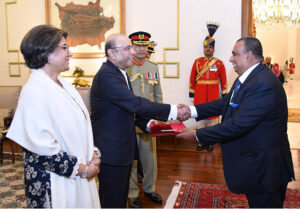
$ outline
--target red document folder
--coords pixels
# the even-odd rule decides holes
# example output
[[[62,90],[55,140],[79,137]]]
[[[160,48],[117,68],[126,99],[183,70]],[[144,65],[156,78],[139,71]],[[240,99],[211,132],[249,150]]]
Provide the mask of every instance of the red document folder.
[[[150,134],[153,136],[167,136],[174,135],[178,134],[182,132],[181,130],[186,128],[186,126],[181,122],[170,122],[172,123],[166,122],[168,123],[162,122],[158,122],[160,123],[151,123],[150,126]]]

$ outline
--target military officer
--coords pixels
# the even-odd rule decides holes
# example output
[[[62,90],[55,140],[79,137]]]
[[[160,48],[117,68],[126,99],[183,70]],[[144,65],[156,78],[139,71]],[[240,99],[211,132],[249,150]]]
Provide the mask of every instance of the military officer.
[[[154,49],[157,44],[155,41],[151,41],[148,46],[148,49],[146,57],[147,59],[151,60],[151,56],[154,52],[155,54],[155,49]]]
[[[159,72],[157,64],[147,59],[146,57],[148,49],[150,34],[146,32],[140,31],[131,34],[129,37],[131,39],[135,53],[133,60],[133,64],[130,68],[126,70],[130,78],[131,84],[135,95],[147,98],[155,102],[162,102],[162,94],[159,77]],[[144,173],[144,178],[142,183],[145,196],[149,197],[153,202],[162,203],[162,198],[155,190],[155,186],[157,175],[156,145],[156,139],[149,134],[146,134],[139,130],[137,130],[137,137],[139,148],[139,154]],[[133,164],[129,188],[129,206],[135,208],[141,207],[141,203],[138,197],[139,195],[139,191],[137,177],[137,163],[136,160]]]
[[[191,100],[195,105],[208,102],[219,98],[220,94],[219,83],[221,87],[221,94],[226,95],[227,91],[227,87],[226,70],[224,65],[222,61],[214,57],[215,45],[215,41],[213,36],[217,29],[218,29],[219,25],[214,23],[207,23],[209,34],[205,39],[203,44],[204,50],[204,57],[197,58],[194,62],[191,72],[190,76],[189,91],[189,96]],[[218,117],[212,117],[198,122],[196,129],[200,128],[214,125],[218,123]],[[198,146],[197,150],[201,151],[205,147]],[[208,151],[212,151],[212,145],[206,148]]]

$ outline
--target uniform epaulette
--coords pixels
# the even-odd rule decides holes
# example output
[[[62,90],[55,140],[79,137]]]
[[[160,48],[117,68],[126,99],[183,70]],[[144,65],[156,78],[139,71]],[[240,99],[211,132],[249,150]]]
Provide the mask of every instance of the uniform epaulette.
[[[218,61],[219,61],[223,63],[222,60],[219,59],[219,58],[213,57]]]
[[[126,69],[126,72],[130,78],[132,74],[132,66],[130,66],[130,67]]]
[[[148,59],[146,59],[148,62],[153,64],[157,65],[157,63]]]
[[[199,57],[195,59],[195,61],[201,58],[203,57]]]

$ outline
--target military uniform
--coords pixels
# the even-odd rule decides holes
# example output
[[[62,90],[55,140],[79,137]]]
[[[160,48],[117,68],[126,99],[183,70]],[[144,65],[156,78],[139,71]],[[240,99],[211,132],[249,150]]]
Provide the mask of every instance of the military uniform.
[[[294,74],[295,66],[295,64],[293,62],[289,64],[289,70],[290,74]]]
[[[162,103],[162,94],[160,82],[159,77],[159,72],[157,64],[145,58],[141,63],[137,63],[137,61],[133,60],[134,65],[126,70],[130,78],[131,84],[135,95],[147,98],[152,101]],[[144,192],[150,193],[155,191],[155,186],[157,174],[156,144],[156,138],[151,136],[150,134],[146,134],[139,130],[137,130],[137,136],[138,140],[139,148],[140,159],[143,167],[144,172],[144,176],[143,185]],[[129,198],[138,197],[139,193],[137,178],[137,166],[135,161],[133,165],[132,170],[129,189]]]
[[[207,28],[209,33],[206,37],[203,43],[205,57],[197,58],[194,62],[191,72],[190,76],[189,89],[189,97],[193,99],[195,105],[208,102],[219,99],[220,95],[219,85],[221,86],[222,92],[221,90],[222,95],[227,94],[227,86],[226,71],[224,65],[222,61],[218,59],[213,57],[215,42],[213,36],[219,26],[217,23],[207,23]],[[218,122],[218,117],[211,117],[204,120],[198,121],[195,127],[197,129],[210,126],[216,125]],[[205,148],[199,144],[196,150],[200,151]],[[206,148],[209,152],[213,150],[213,146],[211,145]]]
[[[201,57],[196,59],[194,63],[191,71],[189,87],[189,92],[190,97],[194,97],[194,103],[195,105],[208,102],[214,100],[219,99],[219,95],[220,91],[219,88],[219,84],[221,84],[222,94],[227,93],[227,86],[226,71],[224,65],[222,61],[218,59],[213,57],[209,59],[205,57]],[[208,119],[214,119],[218,117],[212,117]]]
[[[155,53],[155,49],[153,48],[158,44],[154,41],[151,41],[148,46],[148,52],[146,58],[149,58],[147,59],[152,60],[152,58],[151,54],[154,53]]]

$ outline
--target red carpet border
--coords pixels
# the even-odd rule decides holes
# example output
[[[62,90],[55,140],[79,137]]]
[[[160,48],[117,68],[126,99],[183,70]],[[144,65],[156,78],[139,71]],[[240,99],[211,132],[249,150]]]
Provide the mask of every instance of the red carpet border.
[[[172,192],[167,200],[165,208],[249,208],[247,199],[244,194],[234,194],[229,191],[227,186],[215,184],[210,184],[190,182],[186,182],[176,181],[174,186]],[[300,208],[300,190],[296,189],[287,189],[286,198],[284,205],[285,208]]]

